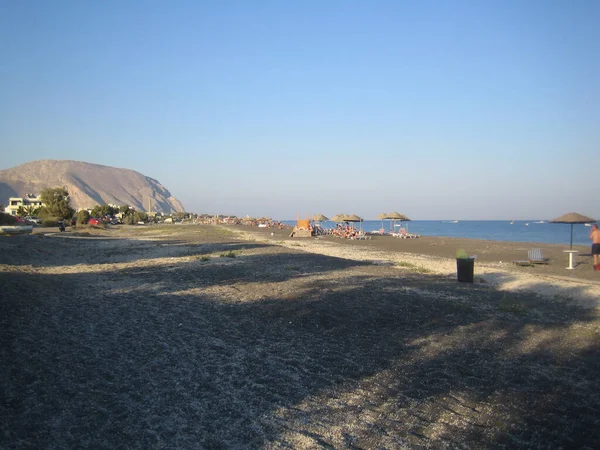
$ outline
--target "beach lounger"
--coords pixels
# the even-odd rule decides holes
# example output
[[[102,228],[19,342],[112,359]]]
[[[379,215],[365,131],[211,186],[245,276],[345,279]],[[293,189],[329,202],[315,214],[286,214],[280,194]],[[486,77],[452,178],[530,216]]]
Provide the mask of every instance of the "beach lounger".
[[[541,249],[537,248],[533,248],[528,251],[528,260],[515,260],[511,262],[518,266],[532,266],[538,264],[549,264],[549,258],[544,258]]]
[[[542,250],[538,248],[533,248],[528,251],[528,255],[529,261],[533,264],[549,264],[549,258],[544,258],[542,252]]]
[[[412,233],[408,233],[406,229],[405,228],[401,228],[399,233],[397,233],[396,232],[395,237],[399,237],[405,239],[413,239],[418,238],[421,236],[420,235]]]

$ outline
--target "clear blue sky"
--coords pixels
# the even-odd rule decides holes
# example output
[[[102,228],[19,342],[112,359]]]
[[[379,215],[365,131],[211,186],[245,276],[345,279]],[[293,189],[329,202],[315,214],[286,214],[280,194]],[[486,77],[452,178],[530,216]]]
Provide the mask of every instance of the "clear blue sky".
[[[372,219],[380,212],[396,210],[415,219],[490,219],[551,218],[573,210],[600,219],[600,1],[492,1],[204,1],[18,1],[0,0],[0,169],[39,159],[70,159],[133,169],[162,182],[191,212],[267,215],[281,219],[320,212],[330,216],[341,211]]]

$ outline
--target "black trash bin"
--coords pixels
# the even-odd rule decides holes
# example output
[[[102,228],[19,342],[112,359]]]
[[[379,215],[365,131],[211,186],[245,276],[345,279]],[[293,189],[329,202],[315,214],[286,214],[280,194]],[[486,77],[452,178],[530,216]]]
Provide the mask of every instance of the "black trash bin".
[[[474,258],[457,258],[457,271],[458,281],[461,282],[474,283]]]

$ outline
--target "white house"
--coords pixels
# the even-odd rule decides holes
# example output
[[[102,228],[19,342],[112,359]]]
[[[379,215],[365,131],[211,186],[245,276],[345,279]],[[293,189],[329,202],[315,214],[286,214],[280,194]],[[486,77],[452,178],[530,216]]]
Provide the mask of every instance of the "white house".
[[[37,196],[33,194],[27,194],[26,196],[21,198],[17,197],[13,197],[9,198],[9,203],[4,212],[13,215],[17,215],[17,211],[20,206],[27,207],[32,206],[36,208],[44,206],[39,195]]]

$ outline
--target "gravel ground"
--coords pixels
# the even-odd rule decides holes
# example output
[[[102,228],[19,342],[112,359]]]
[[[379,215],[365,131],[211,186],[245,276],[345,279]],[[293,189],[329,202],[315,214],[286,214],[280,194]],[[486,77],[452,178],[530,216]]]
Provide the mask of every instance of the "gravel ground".
[[[600,326],[597,309],[568,296],[542,294],[534,285],[514,290],[490,281],[464,285],[438,270],[385,253],[358,256],[324,246],[306,242],[269,241],[271,235],[238,235],[226,229],[208,226],[174,226],[166,227],[123,227],[113,230],[0,238],[0,418],[0,448],[369,448],[600,448]],[[542,277],[535,285],[549,284]]]

